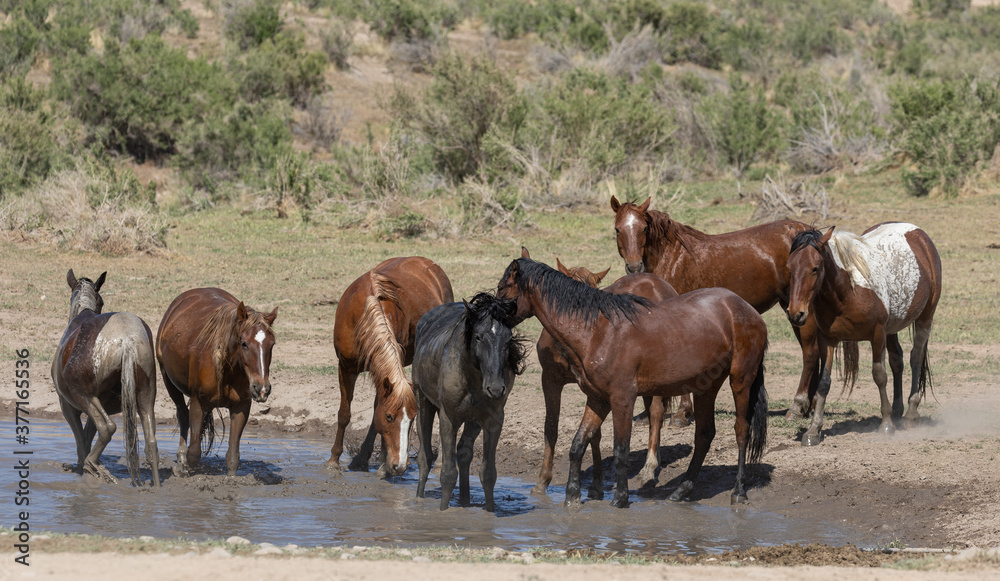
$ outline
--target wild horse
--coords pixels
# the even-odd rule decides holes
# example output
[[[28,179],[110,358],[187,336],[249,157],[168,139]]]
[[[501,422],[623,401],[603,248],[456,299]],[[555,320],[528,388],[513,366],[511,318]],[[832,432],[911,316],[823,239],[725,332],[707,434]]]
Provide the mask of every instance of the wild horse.
[[[417,497],[423,497],[431,463],[431,443],[434,415],[439,417],[441,472],[441,510],[447,510],[456,481],[459,476],[459,502],[465,506],[470,502],[469,474],[475,439],[483,432],[483,455],[480,478],[485,498],[485,510],[492,512],[495,508],[494,497],[496,451],[504,419],[504,407],[516,375],[523,373],[527,343],[512,330],[513,302],[500,300],[488,293],[479,293],[469,302],[443,304],[429,311],[417,324],[412,373],[418,404],[417,426],[420,443],[418,458],[419,470]],[[461,439],[456,443],[458,431],[464,424]]]
[[[612,195],[611,208],[615,213],[615,226],[618,251],[625,262],[627,272],[651,272],[662,277],[681,294],[702,288],[720,287],[730,289],[762,314],[777,304],[787,308],[789,297],[789,275],[787,263],[792,241],[797,234],[812,229],[808,225],[795,221],[777,221],[729,233],[709,235],[671,219],[668,214],[649,209],[650,199],[639,205],[629,202],[621,203]],[[825,352],[819,343],[814,319],[808,316],[802,325],[792,328],[802,348],[803,368],[799,385],[787,415],[790,420],[808,414],[811,406],[810,397],[819,383],[820,359]]]
[[[175,405],[180,429],[180,440],[177,455],[180,473],[185,475],[197,469],[202,455],[202,433],[208,432],[210,450],[214,439],[214,428],[211,411],[219,406],[228,408],[231,420],[229,446],[226,456],[227,474],[236,475],[240,459],[239,442],[250,412],[251,400],[264,403],[270,394],[269,367],[275,339],[272,327],[277,315],[277,307],[269,314],[263,314],[250,308],[227,292],[217,288],[200,288],[185,291],[171,303],[161,321],[156,338],[156,354],[167,391]],[[189,427],[191,431],[191,444],[187,444]],[[189,397],[189,410],[184,397]]]
[[[158,449],[155,434],[154,408],[156,391],[155,365],[151,331],[142,319],[129,312],[103,313],[103,300],[99,292],[106,279],[106,271],[95,281],[85,277],[77,279],[71,268],[67,274],[67,282],[71,290],[69,322],[54,356],[51,371],[63,415],[71,427],[76,441],[79,471],[102,477],[113,484],[116,480],[100,461],[100,456],[110,442],[117,427],[109,416],[122,411],[125,429],[126,463],[132,483],[141,486],[136,418],[137,413],[142,424],[145,443],[145,455],[151,469],[153,486],[160,487]],[[81,412],[88,416],[85,428],[81,424]],[[95,435],[99,436],[96,445],[92,447]]]
[[[545,405],[544,436],[545,440],[542,464],[537,482],[532,492],[536,494],[544,494],[551,481],[555,445],[557,440],[562,391],[567,383],[577,383],[577,366],[572,362],[570,354],[543,328],[537,343],[536,349],[541,371],[541,382]],[[677,295],[673,288],[660,277],[647,273],[637,273],[624,276],[604,290],[617,294],[633,294],[657,301]],[[654,481],[659,461],[660,435],[665,407],[663,399],[659,397],[643,397],[648,414],[650,433],[646,463],[641,473],[642,482]],[[603,498],[603,467],[600,450],[601,432],[598,428],[591,439],[590,444],[593,456],[593,470],[589,498],[594,499]],[[593,288],[597,287],[609,270],[596,274],[583,267],[566,268],[557,257],[557,267],[560,272]],[[691,409],[690,396],[686,394],[688,408]]]
[[[579,502],[581,458],[589,441],[608,413],[612,413],[617,484],[612,506],[628,507],[627,465],[635,399],[640,396],[671,397],[691,392],[694,397],[695,448],[685,477],[669,498],[679,500],[690,494],[715,434],[715,400],[722,383],[729,378],[736,409],[735,431],[739,450],[737,475],[732,502],[745,502],[745,464],[757,462],[765,450],[767,425],[767,395],[764,386],[763,358],[767,347],[767,329],[759,313],[732,292],[721,288],[704,289],[656,302],[633,295],[617,295],[591,288],[531,259],[523,248],[521,258],[511,262],[498,284],[498,297],[516,300],[515,323],[533,315],[581,366],[578,380],[588,399],[582,422],[571,447],[569,480],[566,491],[566,503]]]
[[[421,257],[397,257],[384,261],[357,279],[344,291],[336,311],[334,329],[334,346],[338,361],[340,400],[336,438],[328,461],[331,466],[338,466],[346,430],[351,418],[351,405],[358,376],[362,371],[370,371],[375,388],[375,398],[372,422],[364,442],[348,467],[353,470],[366,470],[374,447],[375,433],[381,435],[385,475],[392,476],[404,473],[408,463],[408,439],[411,422],[416,416],[416,402],[412,385],[405,375],[404,367],[412,363],[414,351],[414,337],[417,321],[433,307],[454,300],[451,282],[441,268],[431,260]]]
[[[872,375],[880,394],[882,419],[880,431],[888,435],[895,431],[892,419],[903,415],[902,390],[903,354],[897,333],[910,325],[914,326],[913,343],[910,358],[912,381],[905,421],[909,425],[919,421],[918,407],[930,381],[927,348],[933,318],[941,293],[941,261],[933,243],[924,231],[911,224],[888,222],[869,228],[862,236],[830,229],[824,234],[814,230],[801,233],[794,240],[788,264],[791,275],[791,297],[787,317],[798,327],[811,316],[817,321],[819,331],[832,350],[839,342],[845,342],[845,384],[853,385],[858,369],[858,341],[870,341],[873,355]],[[813,419],[802,440],[803,446],[820,443],[825,400],[830,386],[830,369],[833,357],[827,356],[824,377],[817,394]],[[890,407],[886,391],[885,355],[887,347],[894,385],[893,402]]]

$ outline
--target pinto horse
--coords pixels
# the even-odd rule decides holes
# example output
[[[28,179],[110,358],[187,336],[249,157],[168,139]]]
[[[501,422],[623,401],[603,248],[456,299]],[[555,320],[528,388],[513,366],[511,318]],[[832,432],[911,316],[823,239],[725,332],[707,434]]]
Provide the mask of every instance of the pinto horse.
[[[54,356],[51,371],[63,415],[73,431],[77,447],[79,471],[101,477],[113,484],[116,480],[99,460],[117,428],[109,416],[122,411],[125,429],[126,464],[132,483],[141,487],[139,468],[138,440],[135,416],[139,416],[143,428],[146,458],[151,468],[153,486],[160,487],[158,449],[155,434],[154,408],[156,391],[156,382],[151,330],[141,319],[130,312],[102,313],[103,300],[99,293],[108,273],[102,273],[96,282],[84,277],[77,279],[71,268],[67,274],[67,282],[71,290],[69,322]],[[81,425],[81,413],[88,415],[86,426]],[[96,446],[91,447],[96,434]]]
[[[790,220],[777,221],[719,235],[709,235],[671,219],[668,214],[649,209],[650,199],[639,205],[629,202],[621,203],[613,195],[610,204],[615,214],[615,227],[618,252],[625,262],[627,272],[651,272],[665,279],[681,294],[702,288],[719,287],[731,290],[762,314],[777,304],[787,308],[789,297],[789,274],[787,263],[792,241],[797,234],[812,229],[804,223]],[[786,417],[792,420],[808,414],[811,406],[810,394],[814,393],[819,381],[820,360],[823,350],[818,341],[815,321],[808,315],[801,325],[792,327],[802,349],[803,367],[799,385]]]
[[[870,341],[873,357],[872,375],[880,394],[882,419],[879,431],[887,435],[894,433],[893,417],[899,418],[903,413],[902,392],[903,353],[897,333],[912,324],[915,331],[910,358],[912,381],[904,423],[913,424],[919,421],[918,407],[930,380],[927,347],[933,318],[941,293],[941,261],[933,243],[926,233],[912,224],[887,222],[871,227],[862,236],[830,229],[824,234],[814,230],[801,233],[794,240],[788,264],[791,275],[791,298],[788,309],[789,320],[796,327],[812,315],[817,322],[819,331],[832,350],[839,342]],[[830,386],[830,369],[833,358],[828,355],[811,424],[801,441],[804,446],[820,443],[825,400]],[[857,345],[853,342],[853,354],[845,347],[845,378],[852,386],[857,374]],[[890,406],[886,390],[885,356],[887,347],[889,363],[893,376],[893,402]]]
[[[551,481],[555,445],[557,440],[562,391],[566,384],[577,382],[576,368],[566,351],[548,332],[543,329],[537,342],[536,349],[541,371],[542,389],[545,401],[544,448],[542,464],[537,483],[531,492],[543,495]],[[646,273],[637,273],[624,276],[604,290],[617,294],[633,294],[657,301],[677,295],[673,288],[660,277]],[[646,463],[641,473],[643,483],[655,480],[655,471],[659,464],[659,450],[661,430],[665,408],[663,399],[658,397],[643,397],[648,412],[650,433]],[[601,434],[599,429],[594,433],[590,443],[593,456],[593,476],[588,497],[595,499],[603,498],[603,466],[599,449]],[[584,267],[566,268],[557,257],[557,267],[560,272],[595,289],[610,269],[595,274]]]
[[[366,470],[374,447],[375,433],[381,434],[385,476],[392,476],[404,473],[408,463],[408,439],[411,422],[416,416],[416,401],[412,386],[403,369],[413,361],[415,328],[419,319],[433,307],[454,300],[450,281],[442,269],[431,260],[421,257],[399,257],[386,260],[354,281],[343,293],[336,311],[334,329],[334,346],[338,361],[340,404],[336,437],[328,464],[338,468],[346,429],[351,419],[351,405],[358,376],[362,371],[370,371],[375,387],[375,400],[372,422],[364,442],[348,467],[353,470]]]
[[[239,443],[249,416],[251,401],[264,402],[270,394],[269,367],[275,339],[272,327],[277,315],[277,307],[268,315],[253,310],[224,290],[216,288],[200,288],[185,291],[171,303],[161,321],[156,338],[156,354],[167,391],[175,405],[180,432],[180,440],[177,453],[180,474],[187,475],[198,468],[202,452],[202,431],[209,432],[209,450],[215,437],[211,411],[219,406],[228,408],[231,420],[229,446],[226,456],[227,474],[236,475],[240,459]],[[186,444],[189,427],[191,431],[191,444]],[[189,408],[184,398],[189,397]]]
[[[691,492],[715,434],[715,401],[722,384],[729,378],[736,409],[735,433],[739,449],[737,475],[731,502],[746,502],[745,462],[756,463],[766,447],[767,407],[763,360],[767,345],[767,328],[760,314],[733,292],[719,288],[702,289],[656,302],[633,295],[617,295],[591,288],[531,259],[523,248],[521,258],[511,262],[498,284],[498,297],[516,300],[515,323],[533,315],[580,366],[579,385],[587,395],[587,408],[571,447],[569,478],[566,490],[566,504],[579,502],[581,458],[591,437],[610,411],[614,428],[613,452],[618,480],[612,506],[624,508],[629,504],[627,466],[635,400],[640,396],[671,397],[691,392],[694,397],[695,445],[688,471],[670,499],[681,500]]]
[[[516,376],[524,371],[527,343],[512,330],[515,305],[487,293],[479,293],[469,302],[443,304],[429,311],[417,324],[412,373],[418,407],[417,421],[420,444],[418,456],[419,480],[416,496],[423,499],[432,456],[431,443],[434,415],[439,417],[441,463],[441,511],[448,508],[455,483],[459,479],[459,503],[467,506],[470,500],[469,474],[475,439],[483,432],[483,458],[480,476],[485,498],[485,510],[494,512],[494,489],[496,478],[496,451],[504,419],[504,407]],[[464,425],[461,438],[456,444],[458,429]]]

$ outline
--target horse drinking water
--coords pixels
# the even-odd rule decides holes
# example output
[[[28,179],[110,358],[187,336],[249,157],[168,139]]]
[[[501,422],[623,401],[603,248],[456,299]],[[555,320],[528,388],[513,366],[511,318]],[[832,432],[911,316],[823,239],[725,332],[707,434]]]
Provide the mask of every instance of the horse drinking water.
[[[180,472],[185,475],[198,468],[202,452],[201,442],[203,431],[208,431],[210,449],[215,431],[210,411],[218,407],[228,407],[231,420],[229,446],[226,456],[227,474],[236,475],[240,459],[239,443],[249,415],[252,401],[265,402],[270,394],[269,367],[275,339],[272,328],[277,315],[277,307],[269,314],[259,313],[220,288],[198,288],[181,293],[169,306],[160,324],[156,339],[156,354],[167,390],[176,407],[180,436],[177,457]],[[191,431],[191,444],[187,444],[189,427]],[[184,398],[189,397],[189,409]]]
[[[450,281],[442,269],[431,260],[421,257],[399,257],[386,260],[354,281],[344,292],[337,307],[334,328],[334,346],[338,361],[340,396],[337,431],[329,462],[330,466],[338,466],[346,430],[351,418],[351,405],[358,376],[363,371],[370,371],[376,389],[372,422],[364,442],[348,467],[353,470],[367,470],[376,432],[381,436],[385,476],[392,476],[404,473],[408,463],[408,439],[411,422],[416,416],[416,402],[412,385],[405,375],[404,367],[411,364],[414,356],[414,335],[418,320],[433,307],[454,300]]]
[[[495,508],[493,492],[496,480],[496,451],[504,419],[504,407],[516,375],[523,373],[527,342],[512,331],[515,305],[487,293],[479,293],[469,302],[443,304],[429,311],[417,324],[412,372],[418,407],[417,425],[420,444],[418,457],[419,481],[416,496],[423,498],[431,461],[431,441],[434,415],[438,414],[440,433],[441,489],[441,510],[447,510],[457,477],[459,480],[459,502],[466,506],[470,501],[469,473],[475,439],[483,432],[483,455],[480,478],[485,498],[485,510],[492,512]],[[464,424],[461,439],[456,443],[458,431]]]
[[[516,300],[515,324],[533,315],[581,366],[578,383],[587,395],[587,408],[571,447],[566,503],[579,502],[581,458],[591,437],[610,411],[613,416],[615,461],[617,484],[612,506],[626,508],[629,502],[627,467],[634,405],[638,396],[670,397],[692,392],[694,397],[695,443],[690,465],[680,485],[669,497],[675,501],[685,497],[691,492],[715,434],[715,401],[721,385],[729,378],[736,410],[735,431],[739,450],[736,483],[731,500],[745,503],[745,462],[756,463],[766,446],[767,395],[764,386],[763,358],[767,347],[767,329],[759,313],[732,292],[721,288],[702,289],[658,302],[631,295],[617,295],[591,288],[531,259],[523,248],[521,258],[511,262],[498,284],[498,297]]]
[[[108,416],[122,412],[125,429],[126,464],[132,483],[137,486],[141,485],[135,415],[139,416],[144,433],[146,459],[150,466],[153,486],[160,487],[158,449],[155,434],[154,408],[156,391],[155,365],[151,331],[142,319],[129,312],[102,313],[104,301],[99,293],[108,273],[102,273],[96,282],[88,278],[77,279],[71,268],[67,274],[67,282],[72,291],[69,322],[53,358],[51,373],[62,411],[74,434],[78,456],[77,471],[102,477],[113,484],[116,480],[99,460],[118,426]],[[88,415],[86,426],[81,425],[81,413]],[[96,433],[98,438],[95,446],[91,447]]]
[[[819,331],[832,350],[840,342],[870,341],[873,355],[872,375],[880,394],[882,419],[880,429],[885,435],[894,433],[892,418],[903,414],[902,391],[903,355],[897,333],[910,325],[914,326],[913,343],[910,358],[912,381],[905,421],[912,424],[919,420],[918,407],[930,378],[926,354],[933,317],[941,294],[941,261],[933,243],[924,231],[911,224],[888,222],[871,227],[862,236],[830,229],[824,234],[814,230],[801,233],[794,239],[788,265],[791,276],[791,295],[787,317],[796,327],[812,316],[817,322]],[[833,358],[828,355],[811,424],[801,440],[803,445],[820,444],[825,401],[830,385],[830,370]],[[851,385],[857,374],[857,344],[852,344],[845,352],[845,377]],[[887,346],[894,385],[892,406],[886,393],[887,377],[884,364]]]
[[[545,405],[544,436],[545,440],[542,464],[537,482],[532,492],[538,494],[544,494],[551,480],[555,445],[557,440],[562,390],[567,383],[577,383],[578,366],[574,364],[570,354],[543,328],[537,343],[536,349],[541,371],[541,382]],[[655,301],[678,295],[669,284],[658,276],[647,273],[627,274],[604,290],[617,294],[634,294]],[[659,464],[659,451],[661,431],[665,408],[661,397],[643,397],[644,403],[649,415],[649,443],[646,462],[640,476],[644,483],[655,480],[655,471]],[[589,498],[594,499],[603,498],[603,466],[599,449],[601,433],[598,428],[591,439],[591,448],[593,456],[593,470]],[[609,270],[596,274],[583,267],[566,268],[557,257],[557,267],[560,272],[593,288],[597,287]]]

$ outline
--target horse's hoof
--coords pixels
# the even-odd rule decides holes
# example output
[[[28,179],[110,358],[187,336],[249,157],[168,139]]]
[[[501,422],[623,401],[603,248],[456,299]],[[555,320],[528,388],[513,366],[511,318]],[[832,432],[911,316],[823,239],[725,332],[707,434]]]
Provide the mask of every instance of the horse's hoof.
[[[821,434],[817,433],[814,434],[810,433],[805,433],[802,438],[802,446],[815,446],[820,444],[823,439]]]
[[[908,430],[918,428],[921,422],[921,418],[919,416],[915,418],[904,417],[902,423],[902,427]]]
[[[785,420],[788,421],[796,421],[804,418],[805,417],[803,413],[798,409],[793,407],[788,409],[786,413]]]
[[[103,480],[109,484],[117,484],[118,480],[102,465],[90,465],[85,467],[85,473]]]
[[[532,488],[531,493],[533,495],[539,495],[543,496],[547,495],[547,486],[540,482]]]
[[[627,495],[621,496],[616,495],[611,502],[611,506],[615,508],[628,508],[630,503]]]
[[[592,487],[588,489],[588,498],[592,500],[603,500],[604,496],[604,492],[603,488],[599,487]]]
[[[669,495],[668,499],[675,502],[679,502],[685,500],[693,488],[693,483],[692,485],[689,481],[685,481],[676,489]]]
[[[348,471],[360,471],[367,472],[371,470],[367,461],[360,461],[355,458],[348,466]]]
[[[495,504],[493,503],[488,503],[484,505],[484,510],[488,512],[493,513],[495,512]]]
[[[884,423],[880,426],[879,430],[882,435],[886,437],[890,437],[894,435],[896,430],[894,425],[890,421]]]
[[[748,503],[748,498],[745,493],[743,494],[739,494],[734,492],[731,496],[731,505],[746,504]]]
[[[688,427],[691,423],[690,419],[683,417],[671,416],[667,424],[669,428],[684,428]]]

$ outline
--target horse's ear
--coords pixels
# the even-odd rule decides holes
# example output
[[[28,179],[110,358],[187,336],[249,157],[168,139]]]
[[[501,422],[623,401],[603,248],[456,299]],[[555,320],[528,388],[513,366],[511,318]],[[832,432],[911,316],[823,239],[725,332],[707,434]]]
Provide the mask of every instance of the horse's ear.
[[[562,264],[558,257],[557,258],[557,267],[558,271],[569,276],[569,272],[567,268]]]
[[[648,209],[651,202],[651,197],[647,197],[647,198],[642,204],[638,206],[638,208],[641,212],[645,213]]]
[[[818,241],[818,245],[822,246],[828,243],[835,229],[835,226],[832,226]]]
[[[612,210],[613,210],[616,214],[621,206],[621,205],[619,201],[614,194],[613,196],[612,194],[610,201],[610,205]]]
[[[521,252],[521,258],[526,258],[530,259],[530,256],[528,250],[523,246],[522,245]]]
[[[239,319],[244,320],[247,318],[248,314],[245,304],[241,301],[237,307],[237,314]]]
[[[95,283],[95,291],[99,291],[106,280],[106,278],[107,272],[105,271],[100,275]]]
[[[269,326],[273,325],[276,318],[277,317],[278,307],[276,306],[271,313],[264,316],[264,318],[267,322]]]
[[[71,290],[75,290],[77,283],[77,279],[72,269],[69,269],[67,276],[67,282]]]
[[[463,298],[462,301],[464,307],[466,311],[472,310],[471,309],[471,307],[467,301]]]
[[[611,268],[610,266],[609,268],[604,271],[599,273],[595,273],[596,281],[598,283],[600,283],[609,272]]]

